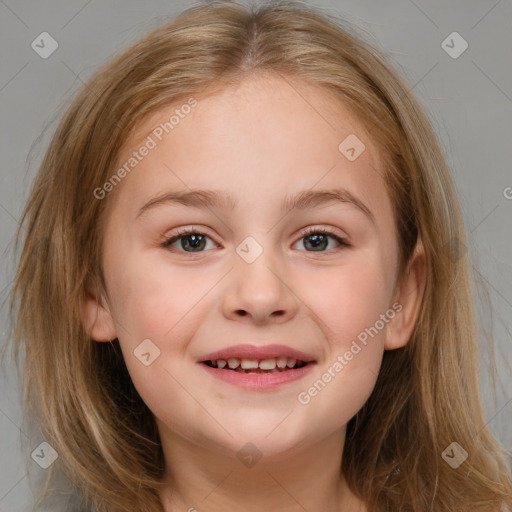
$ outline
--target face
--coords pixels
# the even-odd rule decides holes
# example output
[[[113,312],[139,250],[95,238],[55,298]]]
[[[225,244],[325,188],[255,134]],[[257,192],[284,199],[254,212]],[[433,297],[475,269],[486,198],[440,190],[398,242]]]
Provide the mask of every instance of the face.
[[[118,338],[134,385],[155,416],[161,435],[234,454],[249,441],[268,457],[290,453],[341,431],[367,400],[375,384],[384,350],[405,344],[407,333],[400,323],[403,305],[394,301],[398,250],[391,203],[385,189],[380,158],[362,124],[341,104],[318,89],[284,79],[252,77],[232,89],[201,99],[191,109],[178,104],[143,121],[117,162],[121,168],[137,152],[137,160],[112,195],[106,222],[102,259],[109,305],[89,302],[84,316],[94,338],[99,341]],[[171,131],[162,128],[178,108]],[[151,149],[138,151],[144,144]]]

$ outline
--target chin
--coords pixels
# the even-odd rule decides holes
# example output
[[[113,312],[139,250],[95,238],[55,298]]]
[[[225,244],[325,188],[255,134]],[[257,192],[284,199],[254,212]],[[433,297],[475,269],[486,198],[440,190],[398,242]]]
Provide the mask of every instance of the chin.
[[[261,461],[274,462],[291,458],[299,452],[301,448],[305,448],[305,439],[312,439],[306,430],[292,424],[284,426],[286,414],[281,414],[278,421],[272,422],[268,421],[258,425],[253,421],[245,421],[237,423],[237,428],[230,426],[226,427],[233,437],[226,436],[223,441],[227,443],[227,447],[238,455],[241,450],[243,454],[244,449],[249,451],[254,450],[257,455],[261,457]]]

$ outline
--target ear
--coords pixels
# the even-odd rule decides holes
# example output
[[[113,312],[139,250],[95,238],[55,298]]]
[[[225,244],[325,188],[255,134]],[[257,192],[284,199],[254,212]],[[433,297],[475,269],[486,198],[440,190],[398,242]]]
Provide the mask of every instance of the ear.
[[[401,306],[401,310],[396,309],[398,313],[390,321],[387,326],[384,348],[387,350],[393,350],[405,346],[409,340],[417,320],[421,306],[426,282],[426,276],[427,270],[426,259],[423,242],[419,238],[406,270],[402,278],[398,281],[396,286],[393,300],[393,304],[397,303]]]
[[[87,282],[85,292],[85,296],[80,307],[81,320],[85,330],[92,339],[99,342],[107,342],[111,341],[117,337],[114,320],[106,300],[100,292],[96,279],[90,277]]]

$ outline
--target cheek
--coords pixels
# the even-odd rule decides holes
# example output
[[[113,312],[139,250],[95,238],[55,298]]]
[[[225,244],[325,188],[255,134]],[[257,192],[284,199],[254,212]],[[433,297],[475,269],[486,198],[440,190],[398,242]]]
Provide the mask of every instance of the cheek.
[[[197,271],[193,269],[170,265],[161,254],[155,253],[154,257],[139,255],[133,251],[131,255],[118,262],[111,275],[116,298],[115,305],[116,320],[121,326],[121,333],[129,333],[129,337],[137,339],[152,338],[161,342],[171,337],[176,338],[175,333],[194,317],[195,309],[200,309],[200,302],[219,278],[214,270]]]
[[[389,302],[392,290],[392,280],[378,258],[365,258],[361,257],[333,273],[332,270],[315,273],[315,293],[310,294],[307,304],[322,322],[325,336],[329,343],[325,360],[319,366],[315,377],[316,383],[310,390],[305,389],[304,399],[298,403],[314,402],[319,409],[327,408],[324,412],[327,416],[347,422],[362,406],[372,391],[378,374],[384,351],[384,341],[387,325],[394,315]]]
[[[325,334],[329,342],[325,359],[318,366],[313,377],[305,384],[297,398],[298,403],[307,411],[310,432],[321,432],[325,434],[347,423],[364,405],[374,388],[379,371],[384,351],[384,339],[387,322],[382,320],[389,308],[388,300],[389,294],[383,285],[382,276],[376,269],[366,266],[365,270],[358,274],[350,272],[340,274],[335,278],[325,279],[324,296],[318,296],[315,305],[310,306],[324,322],[326,326]]]
[[[111,289],[115,291],[113,306],[119,341],[128,370],[135,386],[143,399],[153,411],[158,411],[161,406],[175,401],[183,390],[173,376],[180,382],[184,381],[181,365],[176,362],[181,361],[187,356],[187,348],[190,340],[204,319],[205,313],[204,308],[208,300],[208,293],[223,274],[213,270],[199,272],[177,266],[171,267],[163,256],[155,253],[155,257],[138,255],[135,250],[126,251],[127,257],[117,259],[115,265],[105,266]],[[186,400],[180,406],[186,408]]]
[[[373,390],[379,371],[384,351],[384,339],[387,325],[395,314],[389,304],[392,288],[392,276],[387,274],[381,259],[359,256],[335,272],[330,269],[315,273],[315,292],[307,294],[308,282],[311,291],[311,280],[305,279],[300,283],[308,306],[322,322],[325,337],[329,342],[325,359],[318,367],[313,377],[306,383],[297,398],[298,403],[307,410],[311,431],[326,432],[347,423],[362,407]]]
[[[361,333],[374,325],[390,306],[390,299],[392,291],[392,280],[386,272],[385,267],[379,259],[354,255],[353,260],[335,270],[331,268],[315,271],[315,278],[313,282],[308,275],[296,278],[300,285],[300,293],[308,307],[321,319],[326,331],[324,336],[332,343],[332,348],[338,351],[345,350],[347,345]],[[385,331],[379,323],[379,331]],[[379,339],[383,336],[373,336]]]

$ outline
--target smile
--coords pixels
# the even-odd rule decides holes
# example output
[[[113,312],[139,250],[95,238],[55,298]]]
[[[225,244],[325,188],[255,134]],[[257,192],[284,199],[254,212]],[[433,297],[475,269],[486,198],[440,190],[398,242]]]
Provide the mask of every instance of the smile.
[[[259,345],[246,344],[232,346],[212,353],[206,354],[198,360],[199,366],[204,369],[209,376],[242,389],[253,391],[276,391],[284,385],[300,379],[309,373],[316,363],[312,355],[300,351],[284,345]]]
[[[269,358],[258,360],[257,359],[239,358],[220,359],[204,361],[207,366],[214,368],[230,370],[241,373],[252,373],[256,374],[267,373],[278,373],[303,367],[308,363],[293,358],[281,357],[276,358]]]

